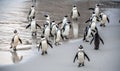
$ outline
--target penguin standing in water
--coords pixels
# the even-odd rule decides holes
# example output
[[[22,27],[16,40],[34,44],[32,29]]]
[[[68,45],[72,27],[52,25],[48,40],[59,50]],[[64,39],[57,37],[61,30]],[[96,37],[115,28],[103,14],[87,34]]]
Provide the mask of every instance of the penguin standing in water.
[[[89,61],[91,60],[89,58],[83,49],[83,46],[81,44],[80,47],[79,46],[78,51],[75,56],[73,61],[74,63],[77,58],[78,62],[78,67],[83,66],[84,66],[85,56],[88,60]]]
[[[34,16],[30,24],[28,25],[27,25],[26,29],[31,26],[32,37],[33,36],[35,35],[36,37],[37,33],[36,34],[37,30],[37,25],[41,30],[41,26],[38,25],[35,19],[35,18]]]
[[[61,24],[61,30],[68,21],[68,16],[67,15],[65,16],[64,17],[62,21],[58,23],[58,25]]]
[[[90,45],[93,41],[94,39],[94,49],[97,50],[99,49],[100,40],[104,45],[104,43],[101,37],[99,36],[98,31],[97,31],[92,39],[90,43]]]
[[[108,21],[109,24],[109,19],[106,14],[102,13],[100,14],[101,22],[100,26],[103,27],[101,26],[105,27],[105,23]]]
[[[41,41],[38,48],[38,52],[41,48],[42,53],[40,54],[42,55],[47,54],[48,44],[52,49],[53,47],[47,39],[43,36],[41,36]]]
[[[70,35],[71,24],[70,23],[72,22],[67,22],[62,29],[62,34],[64,38],[64,39],[68,39],[69,33]]]
[[[94,10],[92,11],[96,13],[95,14],[98,18],[100,13],[100,9],[99,6],[101,5],[97,4],[96,3],[95,8],[89,8],[89,10]]]
[[[15,30],[14,33],[15,34],[12,39],[11,43],[11,47],[9,48],[13,48],[14,51],[16,51],[16,48],[19,42],[22,44],[22,40],[20,39],[18,35],[17,30]]]
[[[77,18],[81,16],[80,15],[79,11],[78,11],[76,6],[74,5],[72,9],[71,15],[70,16],[72,19],[77,21],[79,19]]]
[[[28,23],[29,21],[30,23],[35,16],[35,7],[33,6],[31,6],[30,11],[29,11],[27,19],[28,19]]]

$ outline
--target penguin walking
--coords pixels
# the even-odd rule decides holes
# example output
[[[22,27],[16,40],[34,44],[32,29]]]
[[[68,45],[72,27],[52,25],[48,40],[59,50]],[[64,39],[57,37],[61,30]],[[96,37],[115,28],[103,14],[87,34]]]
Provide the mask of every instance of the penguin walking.
[[[98,30],[96,26],[94,30],[91,29],[91,25],[90,25],[86,27],[85,30],[84,34],[83,41],[88,42],[90,41],[86,39],[88,39],[92,34],[92,38],[97,31],[98,33]]]
[[[105,27],[105,23],[108,22],[109,23],[110,22],[109,19],[106,14],[102,13],[100,14],[101,22],[100,26],[103,27],[101,26]]]
[[[35,35],[36,37],[37,33],[36,34],[37,30],[37,25],[41,30],[41,26],[38,25],[35,19],[35,18],[34,16],[30,24],[28,25],[27,25],[26,29],[30,27],[31,26],[32,37],[33,36]]]
[[[65,16],[64,17],[62,21],[58,23],[58,25],[61,24],[61,28],[60,28],[61,30],[68,21],[68,16],[67,15]]]
[[[90,45],[93,41],[94,39],[94,49],[97,50],[99,49],[99,46],[101,40],[102,44],[104,44],[104,42],[100,36],[99,37],[98,31],[97,31],[92,39],[90,43]]]
[[[68,39],[69,33],[70,35],[71,24],[70,23],[72,22],[68,22],[63,26],[62,30],[62,34],[64,39]]]
[[[15,51],[12,52],[11,50],[10,52],[12,55],[12,59],[13,63],[19,63],[23,58],[23,56],[18,56],[17,52]]]
[[[52,49],[53,47],[47,39],[43,36],[41,36],[41,41],[38,48],[38,52],[41,48],[42,53],[40,54],[42,55],[47,54],[48,44]]]
[[[72,9],[71,15],[70,16],[72,19],[77,21],[79,19],[77,18],[81,16],[80,15],[79,11],[78,11],[76,6],[74,5]]]
[[[80,45],[80,48],[79,46],[78,51],[75,56],[73,61],[74,63],[77,58],[78,62],[78,67],[83,66],[84,66],[85,56],[88,60],[89,61],[90,61],[89,57],[87,55],[84,50],[82,45]]]
[[[59,28],[57,28],[57,30],[55,34],[54,41],[56,46],[61,44],[60,43],[61,38],[64,39],[62,33],[61,29]]]
[[[14,30],[14,34],[15,34],[12,39],[11,44],[10,50],[12,47],[14,52],[15,50],[16,52],[16,48],[19,43],[19,41],[22,45],[22,41],[18,35],[17,30]]]
[[[32,20],[35,16],[35,7],[32,5],[28,14],[28,18],[27,16],[28,22],[29,22],[33,21]]]
[[[95,8],[89,8],[89,10],[94,10],[92,11],[96,13],[95,14],[98,18],[100,13],[100,9],[99,6],[101,5],[97,4],[96,3]]]
[[[57,30],[58,26],[55,22],[56,21],[52,21],[51,24],[50,31],[51,29],[50,34],[53,38]]]

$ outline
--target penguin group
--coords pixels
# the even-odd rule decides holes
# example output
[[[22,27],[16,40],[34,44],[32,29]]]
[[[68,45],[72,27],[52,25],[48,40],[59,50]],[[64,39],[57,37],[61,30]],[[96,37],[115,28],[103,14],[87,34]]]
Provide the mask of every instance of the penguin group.
[[[69,39],[70,31],[72,27],[71,25],[71,21],[68,20],[68,15],[65,15],[62,20],[58,23],[55,23],[57,22],[53,20],[51,21],[50,15],[46,14],[42,17],[45,17],[45,20],[43,25],[39,25],[36,20],[35,17],[36,19],[35,15],[36,17],[36,12],[34,4],[33,4],[30,9],[27,19],[28,19],[28,26],[27,24],[26,29],[30,27],[31,29],[32,36],[37,36],[37,27],[39,27],[42,31],[42,33],[40,33],[40,39],[39,46],[37,47],[39,52],[41,49],[41,55],[43,55],[48,54],[48,50],[47,52],[48,47],[49,47],[53,48],[53,44],[58,45],[60,45],[60,43],[63,39],[63,41]],[[97,4],[96,3],[95,8],[90,8],[88,9],[93,11],[93,12],[91,16],[85,23],[89,23],[88,27],[87,25],[84,32],[83,42],[84,41],[89,42],[89,38],[92,38],[90,42],[91,45],[94,40],[94,49],[97,50],[99,49],[100,40],[104,45],[104,42],[100,35],[99,34],[99,30],[96,25],[98,24],[96,23],[100,23],[100,27],[105,27],[107,20],[109,24],[109,22],[110,22],[108,17],[105,13],[101,12],[100,13],[100,8],[99,6],[101,5]],[[90,59],[84,50],[82,45],[81,44],[78,48],[78,50],[74,58],[73,62],[75,62],[77,58],[78,62],[78,67],[79,67],[86,65],[84,64],[85,58],[87,58],[89,62],[90,60]],[[22,41],[18,35],[17,30],[15,30],[14,33],[15,34],[12,39],[11,44],[10,50],[12,48],[15,52],[16,50],[16,48],[19,42],[22,43]],[[77,11],[77,6],[74,5],[70,16],[73,20],[79,20],[78,17],[80,17],[80,14],[78,10]],[[36,0],[35,1],[36,3]],[[52,40],[54,41],[51,41]]]

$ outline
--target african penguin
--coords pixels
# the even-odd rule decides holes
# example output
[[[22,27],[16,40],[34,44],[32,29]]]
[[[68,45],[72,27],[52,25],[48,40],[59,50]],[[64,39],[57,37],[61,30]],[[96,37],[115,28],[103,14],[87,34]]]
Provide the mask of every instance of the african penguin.
[[[79,11],[78,11],[76,6],[74,5],[72,9],[71,16],[70,16],[72,19],[77,21],[79,16],[80,16],[80,15]]]
[[[41,26],[38,25],[35,19],[35,18],[34,16],[30,24],[27,25],[26,29],[31,26],[31,27],[32,36],[36,35],[35,36],[37,35],[36,31],[37,33],[37,28],[38,26],[41,30]]]
[[[58,25],[54,22],[56,21],[52,21],[51,24],[50,29],[51,29],[50,33],[53,38],[57,30]]]
[[[99,36],[98,31],[97,31],[92,39],[90,43],[90,45],[93,41],[94,39],[94,49],[97,50],[99,49],[100,40],[104,45],[104,43],[101,37]]]
[[[69,33],[70,35],[71,24],[70,23],[72,22],[68,22],[63,26],[62,30],[62,34],[64,38],[64,39],[68,39]]]
[[[35,7],[33,6],[31,6],[30,11],[29,11],[27,19],[28,19],[28,22],[31,22],[33,18],[34,16],[35,18]]]
[[[12,39],[11,43],[11,47],[9,48],[13,48],[13,51],[16,51],[16,48],[19,42],[22,44],[22,40],[20,39],[18,35],[17,30],[14,30],[14,34],[15,34]]]
[[[41,36],[41,39],[38,49],[39,52],[40,48],[42,52],[41,55],[47,54],[48,44],[52,49],[53,47],[47,39],[43,36]]]
[[[75,56],[73,61],[74,63],[77,58],[78,62],[78,67],[82,66],[80,65],[84,66],[85,56],[88,60],[89,61],[91,60],[89,58],[83,49],[83,46],[81,44],[80,47],[79,46],[78,51]]]
[[[101,22],[100,26],[103,27],[101,26],[105,27],[105,23],[108,21],[109,24],[109,19],[106,14],[102,13],[100,14]]]

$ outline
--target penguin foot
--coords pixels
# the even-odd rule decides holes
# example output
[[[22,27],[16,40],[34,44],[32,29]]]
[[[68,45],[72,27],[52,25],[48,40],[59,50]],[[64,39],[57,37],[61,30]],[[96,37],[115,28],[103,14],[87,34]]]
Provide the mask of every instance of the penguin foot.
[[[83,62],[82,66],[85,66]]]
[[[100,48],[95,48],[93,49],[98,50]]]
[[[44,55],[44,52],[42,52],[41,55]]]
[[[12,49],[15,51],[16,51],[16,48]]]
[[[46,54],[48,54],[46,50],[45,53]]]
[[[102,27],[102,24],[100,24],[100,27]]]
[[[80,64],[79,62],[78,67],[81,67],[81,63]]]

